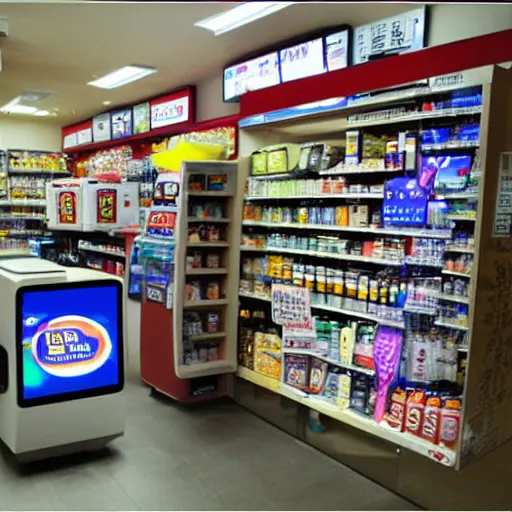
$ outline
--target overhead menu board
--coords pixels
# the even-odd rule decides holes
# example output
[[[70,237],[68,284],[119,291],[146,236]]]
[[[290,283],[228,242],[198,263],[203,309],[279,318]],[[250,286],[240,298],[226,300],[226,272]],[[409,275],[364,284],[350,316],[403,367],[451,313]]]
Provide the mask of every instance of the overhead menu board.
[[[345,68],[348,66],[349,33],[348,29],[326,36],[325,41],[325,47],[327,67],[327,71],[333,71]]]
[[[233,66],[229,67],[224,70],[224,101],[231,101],[237,99],[246,92],[260,89],[280,84],[279,64],[278,53],[273,52],[257,58],[249,60]]]
[[[353,64],[359,64],[379,58],[422,49],[425,45],[425,35],[426,9],[423,7],[418,9],[363,25],[354,29]]]
[[[321,74],[326,72],[327,68],[325,60],[324,43],[323,38],[318,38],[313,40],[280,50],[280,62],[282,81],[287,82]]]

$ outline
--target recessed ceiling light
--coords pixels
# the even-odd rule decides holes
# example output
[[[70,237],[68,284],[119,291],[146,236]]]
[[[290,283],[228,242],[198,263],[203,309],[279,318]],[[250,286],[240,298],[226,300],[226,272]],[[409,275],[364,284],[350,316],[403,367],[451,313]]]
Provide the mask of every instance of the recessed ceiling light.
[[[107,105],[106,106],[111,104],[111,101],[103,101],[103,105]]]
[[[295,3],[295,2],[248,2],[220,14],[200,21],[194,24],[194,25],[214,32],[215,36],[222,34],[235,29],[281,10]]]
[[[157,69],[149,67],[139,66],[126,66],[117,70],[116,70],[88,83],[88,85],[104,89],[111,89],[119,87],[143,78],[157,72]]]
[[[46,110],[39,110],[34,113],[35,116],[48,116],[49,114],[50,113]]]
[[[21,114],[32,114],[38,110],[36,107],[27,106],[18,104],[20,97],[17,97],[7,104],[0,108],[0,112],[4,113]]]

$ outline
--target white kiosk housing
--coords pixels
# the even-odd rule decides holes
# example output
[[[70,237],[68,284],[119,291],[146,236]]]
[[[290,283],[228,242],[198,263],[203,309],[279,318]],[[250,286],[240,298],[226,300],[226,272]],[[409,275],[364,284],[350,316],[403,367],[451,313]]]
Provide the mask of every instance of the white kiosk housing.
[[[99,449],[113,439],[123,435],[125,428],[124,383],[123,286],[120,280],[93,270],[63,267],[52,262],[30,257],[0,259],[0,295],[3,299],[0,315],[0,438],[21,462],[88,450]]]

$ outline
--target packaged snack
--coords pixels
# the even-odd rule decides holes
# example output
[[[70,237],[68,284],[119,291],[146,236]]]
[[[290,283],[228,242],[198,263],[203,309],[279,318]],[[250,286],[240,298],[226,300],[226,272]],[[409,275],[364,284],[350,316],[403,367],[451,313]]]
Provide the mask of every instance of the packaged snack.
[[[368,401],[370,392],[370,384],[366,375],[355,375],[352,379],[352,388],[350,400],[350,408],[355,410],[363,414],[366,414],[368,405]]]
[[[214,333],[218,332],[219,326],[219,314],[215,312],[212,312],[208,314],[207,327],[207,332],[210,333]]]
[[[218,281],[212,281],[208,283],[206,296],[207,300],[215,300],[220,298],[220,285]]]
[[[405,412],[407,393],[399,388],[396,388],[391,395],[389,409],[384,418],[389,428],[400,432],[404,431],[405,423]]]
[[[355,330],[354,330],[349,323],[348,325],[342,328],[340,334],[340,360],[343,364],[352,365],[355,338],[354,334]]]
[[[207,256],[206,263],[206,267],[212,269],[220,268],[220,255],[218,254],[208,254]]]
[[[334,368],[328,372],[326,377],[325,382],[322,393],[323,398],[329,403],[333,405],[336,405],[338,401],[339,379],[341,375],[340,374],[340,369]]]
[[[425,391],[414,390],[409,393],[406,404],[406,412],[405,427],[407,431],[415,435],[420,436],[426,399]]]
[[[308,369],[309,365],[309,356],[287,355],[285,357],[284,382],[286,384],[304,391],[308,390],[308,377],[309,373]]]
[[[374,370],[375,366],[373,358],[373,341],[377,327],[373,324],[360,324],[357,330],[356,336],[357,338],[354,347],[354,353],[353,360],[355,365]]]
[[[440,412],[440,422],[439,445],[449,449],[455,450],[457,445],[460,428],[461,412],[461,403],[460,399],[448,398],[443,401],[442,408]]]
[[[201,289],[200,282],[196,281],[185,284],[187,285],[186,286],[186,300],[189,301],[196,301],[201,300],[202,296],[201,295]]]
[[[434,444],[438,444],[439,440],[440,420],[440,410],[441,402],[439,396],[432,396],[427,399],[424,411],[423,420],[421,430],[421,437],[426,440]]]
[[[352,378],[350,372],[347,371],[340,373],[339,377],[338,394],[338,398],[337,403],[338,407],[342,410],[349,408],[351,400]]]
[[[280,379],[281,369],[281,354],[280,350],[274,350],[263,347],[256,347],[254,354],[254,371],[266,376],[276,379]]]
[[[318,394],[322,393],[325,383],[327,371],[328,364],[325,362],[318,359],[313,359],[311,365],[309,383],[309,393],[314,394]]]

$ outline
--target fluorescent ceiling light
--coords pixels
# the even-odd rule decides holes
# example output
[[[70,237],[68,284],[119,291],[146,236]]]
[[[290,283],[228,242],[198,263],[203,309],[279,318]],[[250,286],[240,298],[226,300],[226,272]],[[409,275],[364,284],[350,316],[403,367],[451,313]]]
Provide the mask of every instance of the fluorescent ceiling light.
[[[49,111],[45,110],[39,110],[34,113],[35,116],[47,116],[49,115]]]
[[[0,108],[0,113],[19,114],[31,114],[35,113],[38,109],[36,107],[26,106],[18,104],[20,97],[17,97],[7,104]]]
[[[143,78],[157,72],[157,69],[149,67],[137,66],[126,66],[117,70],[116,70],[88,83],[88,85],[104,89],[111,89],[119,87]]]
[[[222,34],[235,29],[281,10],[295,3],[296,2],[248,2],[220,14],[195,23],[195,26],[214,32],[215,36]]]

